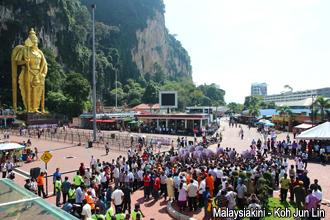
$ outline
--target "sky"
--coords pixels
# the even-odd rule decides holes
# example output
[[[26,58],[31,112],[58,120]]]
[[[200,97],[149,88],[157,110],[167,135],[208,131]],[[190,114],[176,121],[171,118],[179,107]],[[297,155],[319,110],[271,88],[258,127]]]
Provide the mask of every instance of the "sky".
[[[285,90],[283,86],[289,84],[295,91],[309,89],[313,89],[330,86],[330,0],[164,0],[166,8],[165,18],[167,27],[171,34],[175,34],[189,54],[191,59],[193,71],[193,80],[197,85],[215,83],[226,91],[225,99],[227,103],[232,102],[244,103],[244,97],[250,95],[251,82],[264,82],[268,84],[268,94],[276,94]]]

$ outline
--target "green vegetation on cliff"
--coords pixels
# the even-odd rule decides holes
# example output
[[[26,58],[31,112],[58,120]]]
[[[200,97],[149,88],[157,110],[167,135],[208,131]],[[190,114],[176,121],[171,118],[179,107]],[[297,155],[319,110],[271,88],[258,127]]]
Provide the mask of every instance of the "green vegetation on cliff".
[[[97,98],[101,100],[107,105],[114,105],[116,92],[115,87],[115,72],[118,76],[118,104],[131,106],[144,102],[157,102],[158,90],[163,89],[174,89],[179,91],[179,105],[181,109],[188,105],[200,105],[223,104],[224,91],[214,85],[197,87],[192,83],[190,58],[186,50],[182,47],[181,43],[168,33],[163,19],[165,7],[162,0],[45,0],[1,0],[0,5],[0,68],[0,105],[11,106],[11,82],[10,55],[13,47],[24,42],[31,27],[35,29],[40,40],[39,47],[44,51],[49,67],[46,83],[46,107],[51,111],[65,113],[74,117],[90,107],[90,92],[92,77],[91,22],[90,4],[96,3],[96,63],[97,85]],[[138,33],[152,31],[151,20],[155,23],[155,27],[162,26],[159,30],[162,42],[155,36],[148,34],[149,38],[138,42]],[[152,65],[152,71],[143,71],[147,63]],[[145,58],[146,51],[153,55],[150,59]],[[133,55],[139,56],[141,60],[134,60]],[[155,46],[150,48],[151,43]],[[140,49],[141,44],[144,48]]]

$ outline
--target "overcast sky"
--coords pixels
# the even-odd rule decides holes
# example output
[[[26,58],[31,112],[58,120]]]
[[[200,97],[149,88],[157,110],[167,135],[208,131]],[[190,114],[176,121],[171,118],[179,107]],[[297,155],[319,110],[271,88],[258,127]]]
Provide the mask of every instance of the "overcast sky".
[[[191,58],[193,70],[193,79],[196,84],[209,83],[215,82],[226,91],[226,102],[243,102],[245,96],[250,95],[250,87],[252,82],[266,82],[268,86],[268,94],[278,93],[284,90],[283,86],[288,84],[295,90],[311,89],[330,86],[330,0],[164,0],[166,7],[166,25],[170,32],[176,35],[188,52]]]

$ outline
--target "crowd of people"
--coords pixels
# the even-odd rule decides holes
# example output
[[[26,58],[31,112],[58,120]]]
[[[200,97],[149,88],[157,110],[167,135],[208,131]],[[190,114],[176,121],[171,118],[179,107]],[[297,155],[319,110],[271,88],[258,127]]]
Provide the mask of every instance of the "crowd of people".
[[[306,209],[313,212],[320,207],[322,199],[322,188],[319,184],[317,179],[310,181],[307,169],[309,160],[315,155],[323,156],[317,141],[301,141],[291,140],[289,134],[285,140],[277,140],[276,136],[271,134],[263,141],[259,139],[253,140],[248,149],[239,154],[234,148],[225,148],[219,143],[215,151],[208,149],[205,136],[199,144],[196,137],[192,143],[185,138],[178,138],[176,145],[172,143],[170,152],[156,153],[153,147],[142,139],[138,141],[140,147],[135,149],[131,147],[125,156],[121,156],[111,161],[103,161],[92,156],[88,165],[81,163],[75,176],[71,179],[62,175],[58,168],[53,174],[53,186],[56,199],[56,205],[68,212],[84,220],[97,219],[114,219],[118,220],[127,219],[145,219],[139,203],[132,205],[131,194],[137,190],[143,190],[144,201],[164,199],[166,201],[171,201],[173,206],[180,212],[198,212],[203,211],[204,219],[212,219],[213,208],[230,209],[256,208],[260,209],[266,206],[267,200],[279,191],[280,201],[284,203],[288,201],[295,203],[298,209]],[[41,172],[37,178],[26,180],[25,188],[43,197],[47,196],[44,191],[44,181],[45,173]],[[107,142],[104,147],[108,155],[109,147]],[[240,138],[243,139],[243,130],[240,128]],[[215,136],[222,141],[222,133]],[[290,163],[291,158],[294,162]]]
[[[2,178],[8,178],[15,179],[15,175],[12,170],[16,167],[20,166],[21,161],[22,162],[31,162],[35,160],[39,159],[38,154],[38,150],[35,146],[32,150],[31,146],[31,142],[29,138],[26,143],[24,140],[23,143],[18,143],[24,147],[21,149],[4,150],[0,151],[0,171],[2,174]]]
[[[179,211],[204,212],[204,219],[212,219],[213,208],[229,209],[260,208],[266,206],[267,199],[275,194],[275,190],[280,190],[280,202],[293,201],[299,209],[306,209],[311,212],[319,207],[322,200],[322,189],[317,180],[311,181],[308,176],[307,167],[309,152],[309,142],[291,142],[290,138],[279,142],[273,137],[263,143],[260,139],[252,142],[249,149],[240,154],[233,148],[222,148],[219,143],[216,152],[204,147],[202,143],[192,143],[183,138],[178,138],[177,143],[178,150],[174,150],[173,145],[169,152],[155,154],[152,147],[146,146],[140,149],[129,148],[127,156],[121,156],[111,161],[102,161],[92,156],[88,167],[82,162],[76,174],[71,181],[66,177],[62,177],[59,169],[53,174],[54,194],[56,198],[56,205],[73,214],[83,219],[118,219],[143,219],[144,215],[138,203],[131,207],[131,192],[143,189],[145,202],[152,199],[157,200],[161,198],[167,201],[172,201],[175,208]],[[44,196],[43,183],[43,172],[37,179],[27,182],[26,187]],[[289,158],[294,159],[295,164],[289,165]]]

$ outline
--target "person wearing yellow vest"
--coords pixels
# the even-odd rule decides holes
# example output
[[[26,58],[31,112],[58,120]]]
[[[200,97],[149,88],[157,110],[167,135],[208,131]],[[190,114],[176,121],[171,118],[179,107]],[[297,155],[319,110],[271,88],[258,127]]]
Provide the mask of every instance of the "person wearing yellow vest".
[[[76,192],[74,184],[72,184],[69,189],[68,192],[68,202],[72,204],[76,203],[75,202],[76,196]]]
[[[77,173],[73,178],[73,181],[76,187],[77,186],[78,187],[79,186],[83,183],[83,179],[78,170]]]
[[[124,213],[123,214],[122,210],[120,206],[117,210],[118,211],[115,216],[115,219],[118,220],[125,220],[125,216],[126,217]]]
[[[140,209],[140,204],[135,204],[135,208],[134,209],[131,213],[131,216],[132,220],[137,220],[137,216],[141,216],[140,217],[141,220],[144,216],[141,210]]]
[[[112,220],[112,216],[114,215],[114,211],[113,207],[110,207],[106,212],[106,217],[105,215],[106,219],[107,220]]]
[[[100,211],[98,207],[97,207],[95,212],[96,213],[92,215],[92,220],[105,220],[105,216],[102,214],[100,214]]]
[[[56,206],[60,207],[58,206],[60,206],[61,190],[62,186],[61,177],[56,177],[56,180],[54,185],[55,185],[56,201]]]

